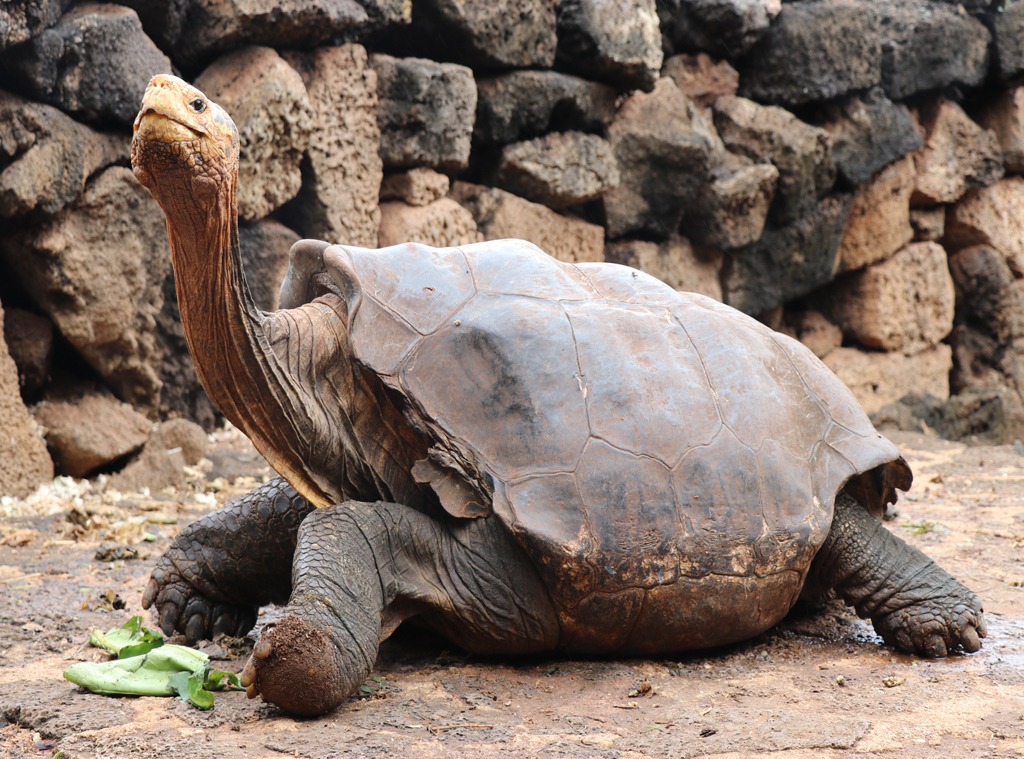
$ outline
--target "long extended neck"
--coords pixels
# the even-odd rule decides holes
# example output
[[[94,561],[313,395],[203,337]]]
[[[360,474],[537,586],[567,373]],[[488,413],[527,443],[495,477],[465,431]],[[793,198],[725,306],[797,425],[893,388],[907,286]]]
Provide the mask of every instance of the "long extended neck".
[[[295,422],[297,411],[281,364],[267,342],[265,315],[255,306],[244,277],[239,244],[234,180],[221,187],[213,203],[195,204],[185,201],[166,209],[176,287],[183,328],[198,376],[212,401],[231,423],[241,429],[275,468],[295,484],[307,480],[302,474],[303,449],[308,446]],[[323,493],[304,493],[315,502],[324,500]]]

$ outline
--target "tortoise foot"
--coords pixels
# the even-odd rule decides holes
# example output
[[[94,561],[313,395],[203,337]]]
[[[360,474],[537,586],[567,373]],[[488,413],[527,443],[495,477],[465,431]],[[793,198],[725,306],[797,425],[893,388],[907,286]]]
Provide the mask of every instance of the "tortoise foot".
[[[888,644],[901,651],[929,658],[941,658],[957,650],[972,653],[981,649],[980,638],[987,637],[981,601],[975,594],[963,587],[957,593],[917,601],[892,612],[872,618],[875,629]]]
[[[359,682],[349,682],[340,663],[338,649],[329,632],[294,615],[288,615],[275,625],[264,628],[241,675],[241,681],[250,699],[257,696],[289,713],[301,716],[318,716],[333,710],[357,689]]]

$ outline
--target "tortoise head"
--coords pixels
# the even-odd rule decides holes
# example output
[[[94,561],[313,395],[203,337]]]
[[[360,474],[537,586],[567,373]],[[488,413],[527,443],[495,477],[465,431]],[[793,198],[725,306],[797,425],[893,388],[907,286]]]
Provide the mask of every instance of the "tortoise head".
[[[199,90],[179,78],[169,75],[158,75],[152,78],[144,94],[141,109],[135,121],[131,155],[133,170],[139,181],[150,190],[167,212],[170,204],[180,203],[184,193],[202,201],[208,201],[210,193],[218,193],[224,186],[233,186],[237,175],[239,144],[238,131],[228,114]]]

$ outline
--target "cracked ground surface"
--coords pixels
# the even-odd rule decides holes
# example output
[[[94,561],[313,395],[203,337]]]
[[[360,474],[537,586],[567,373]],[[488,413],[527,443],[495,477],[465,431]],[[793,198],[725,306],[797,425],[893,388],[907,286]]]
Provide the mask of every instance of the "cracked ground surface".
[[[980,653],[928,662],[884,649],[870,626],[836,604],[814,613],[796,613],[765,636],[709,654],[654,659],[604,660],[545,658],[497,661],[462,656],[441,640],[406,629],[384,644],[377,668],[361,693],[328,717],[297,721],[238,692],[218,694],[214,710],[203,713],[173,698],[111,698],[83,693],[61,678],[62,670],[76,661],[102,658],[86,643],[91,626],[106,629],[141,611],[140,597],[152,565],[176,530],[269,474],[242,438],[227,435],[214,447],[212,471],[196,471],[181,490],[156,494],[111,494],[77,483],[59,483],[35,500],[0,503],[0,755],[15,757],[330,757],[334,756],[493,757],[774,757],[1024,757],[1024,458],[1012,446],[971,448],[920,435],[893,434],[916,474],[915,487],[901,498],[889,528],[930,555],[984,598],[989,634]],[[222,641],[207,648],[221,668],[240,671],[246,657]],[[115,558],[110,541],[137,549],[138,559]],[[101,548],[113,562],[95,558]]]

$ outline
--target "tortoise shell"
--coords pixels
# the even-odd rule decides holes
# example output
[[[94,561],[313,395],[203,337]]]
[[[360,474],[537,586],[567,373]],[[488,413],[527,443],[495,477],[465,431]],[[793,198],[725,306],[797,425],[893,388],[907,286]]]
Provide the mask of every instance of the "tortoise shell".
[[[322,251],[322,266],[348,300],[351,355],[408,402],[407,418],[435,442],[431,457],[415,474],[432,485],[448,510],[463,517],[495,513],[528,551],[548,583],[574,648],[586,650],[589,635],[600,650],[643,650],[642,633],[730,615],[735,606],[734,640],[772,625],[794,604],[812,559],[830,529],[835,495],[851,478],[885,464],[905,468],[894,446],[877,433],[847,388],[806,347],[735,310],[700,295],[678,292],[643,272],[610,263],[564,264],[524,241],[504,240],[441,250],[413,243],[377,250],[333,245]],[[588,628],[605,604],[627,618],[625,630],[615,641]],[[742,607],[764,607],[763,618],[751,624],[739,613]],[[721,599],[709,610],[709,589]],[[719,629],[712,642],[727,642]]]

